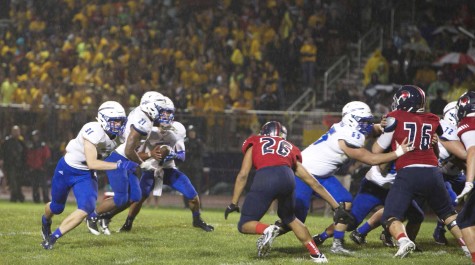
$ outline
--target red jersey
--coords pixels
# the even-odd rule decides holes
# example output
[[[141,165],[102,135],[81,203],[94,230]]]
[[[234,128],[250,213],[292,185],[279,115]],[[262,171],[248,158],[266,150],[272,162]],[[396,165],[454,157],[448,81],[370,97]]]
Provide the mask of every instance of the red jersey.
[[[279,137],[265,136],[260,136],[254,135],[245,140],[242,147],[243,154],[245,154],[248,148],[253,147],[252,153],[253,165],[257,170],[264,167],[286,165],[295,170],[297,162],[302,162],[302,157],[300,149],[291,143]]]
[[[457,134],[460,139],[461,137],[461,135],[467,131],[475,130],[475,117],[464,117],[459,123],[458,125]]]
[[[413,113],[401,110],[397,110],[390,113],[386,116],[395,118],[397,122],[396,125],[391,143],[392,150],[396,150],[397,146],[396,142],[400,144],[407,138],[407,141],[412,143],[414,150],[405,154],[397,159],[395,164],[397,170],[409,165],[420,164],[437,166],[438,162],[437,157],[433,149],[432,140],[434,133],[441,134],[443,129],[440,125],[438,116],[431,113]]]

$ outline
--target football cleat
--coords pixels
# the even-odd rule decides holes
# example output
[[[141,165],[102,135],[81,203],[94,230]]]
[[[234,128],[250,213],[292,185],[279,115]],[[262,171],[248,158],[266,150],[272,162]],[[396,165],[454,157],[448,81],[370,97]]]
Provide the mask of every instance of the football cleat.
[[[433,237],[435,241],[436,244],[445,245],[449,244],[448,243],[448,240],[446,239],[445,234],[446,230],[443,228],[437,226],[434,231],[433,233]]]
[[[42,228],[41,232],[42,234],[43,240],[48,239],[51,234],[51,224],[52,224],[51,222],[47,223],[46,224],[42,222]]]
[[[272,245],[274,239],[278,236],[280,229],[277,225],[271,225],[265,229],[263,234],[261,236],[257,241],[257,248],[258,254],[257,252],[258,257],[264,257],[268,255],[271,249]]]
[[[100,232],[98,226],[98,218],[96,217],[86,218],[86,224],[90,232],[95,235],[100,235]]]
[[[326,239],[324,239],[319,235],[321,234],[317,234],[313,236],[313,239],[316,245],[319,246],[323,244]]]
[[[354,242],[359,245],[366,244],[366,235],[363,235],[355,230],[350,234],[350,239]]]
[[[332,246],[330,249],[331,252],[335,254],[339,254],[348,255],[354,254],[352,253],[354,252],[347,249],[344,248],[343,244],[343,240],[339,239],[334,239],[333,242]]]
[[[390,247],[396,247],[397,245],[394,240],[391,234],[385,230],[384,230],[381,232],[380,239],[385,246]]]
[[[316,255],[310,255],[312,261],[316,263],[328,263],[328,261],[324,254],[320,253]]]
[[[394,256],[394,257],[398,258],[402,258],[401,259],[405,257],[413,251],[415,250],[415,245],[411,240],[406,238],[406,239],[401,240],[400,243],[399,248],[397,252]]]
[[[193,220],[193,226],[199,228],[203,229],[204,231],[209,232],[214,231],[214,227],[204,222],[201,218],[198,218]]]
[[[108,226],[111,220],[109,219],[99,219],[99,221],[98,221],[102,231],[105,235],[111,235],[111,233]]]
[[[127,232],[131,231],[133,223],[134,222],[129,222],[127,219],[126,221],[123,225],[117,232]]]
[[[44,249],[49,250],[51,250],[53,248],[54,242],[52,242],[51,243],[50,238],[49,236],[47,237],[42,241],[41,245]]]

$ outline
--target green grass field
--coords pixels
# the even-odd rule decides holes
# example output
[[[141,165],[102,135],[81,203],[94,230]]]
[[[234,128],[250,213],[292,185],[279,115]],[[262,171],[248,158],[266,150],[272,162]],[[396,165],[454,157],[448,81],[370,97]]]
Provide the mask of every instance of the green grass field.
[[[240,215],[233,212],[225,222],[222,210],[203,210],[203,217],[209,223],[215,226],[215,232],[207,233],[191,226],[191,213],[187,209],[166,208],[154,209],[145,207],[135,221],[132,233],[114,233],[110,236],[95,236],[89,233],[84,223],[57,241],[53,250],[47,251],[40,246],[41,239],[40,228],[43,205],[29,203],[15,204],[0,200],[0,208],[2,215],[0,222],[0,264],[154,264],[303,264],[312,264],[305,249],[290,232],[274,241],[273,248],[268,257],[260,259],[256,257],[256,245],[257,235],[242,235],[235,229]],[[439,246],[434,243],[431,236],[435,220],[427,220],[423,225],[417,241],[424,252],[414,253],[402,260],[392,258],[397,249],[384,247],[379,240],[380,229],[375,230],[367,238],[368,244],[360,247],[347,238],[347,248],[356,251],[352,257],[337,256],[329,252],[331,240],[319,248],[326,254],[330,264],[432,264],[470,264],[470,260],[465,256],[450,236],[450,246]],[[312,234],[320,232],[332,220],[312,214],[307,220],[307,224]],[[118,230],[125,219],[126,213],[124,212],[114,218],[109,227],[114,231]],[[61,220],[76,207],[72,204],[68,204],[64,213],[54,218],[53,229],[57,228]],[[262,221],[272,223],[277,219],[276,215],[267,214]]]

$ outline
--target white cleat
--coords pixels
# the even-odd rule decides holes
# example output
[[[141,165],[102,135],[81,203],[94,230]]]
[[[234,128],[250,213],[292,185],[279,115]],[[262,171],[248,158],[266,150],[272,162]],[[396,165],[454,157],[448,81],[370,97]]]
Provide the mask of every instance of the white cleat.
[[[415,250],[415,245],[412,241],[408,239],[403,239],[405,240],[400,241],[399,248],[397,252],[394,256],[394,257],[398,258],[402,258],[401,259],[407,256],[407,255]]]
[[[343,243],[341,239],[334,239],[333,242],[332,246],[330,249],[331,252],[335,254],[350,255],[354,254],[354,252],[344,248]]]
[[[86,223],[87,227],[92,234],[96,235],[100,235],[100,232],[98,228],[98,218],[96,217],[94,218],[88,218],[86,219]]]
[[[103,233],[106,235],[111,235],[111,233],[108,227],[108,225],[110,221],[111,220],[103,219],[99,219],[99,224]]]
[[[315,255],[312,255],[310,256],[312,261],[315,263],[328,263],[328,261],[324,254],[320,253],[314,256]]]
[[[258,258],[259,257],[264,257],[268,255],[271,249],[272,243],[274,239],[278,236],[280,229],[277,225],[271,225],[265,229],[263,234],[257,241]]]

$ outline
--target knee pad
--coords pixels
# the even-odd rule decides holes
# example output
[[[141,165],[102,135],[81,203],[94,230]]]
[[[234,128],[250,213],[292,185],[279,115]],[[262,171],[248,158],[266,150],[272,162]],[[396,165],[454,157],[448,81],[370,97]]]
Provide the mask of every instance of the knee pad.
[[[446,225],[446,226],[449,231],[456,226],[457,226],[457,223],[455,219],[453,221]]]
[[[401,221],[397,218],[395,217],[392,217],[388,218],[389,219],[383,221],[383,227],[387,230],[389,231],[389,229],[391,225],[394,221]]]
[[[63,204],[59,204],[52,202],[51,202],[49,207],[50,207],[51,212],[56,215],[60,214],[64,211],[65,207],[65,205]]]
[[[121,207],[127,204],[128,202],[128,198],[127,194],[123,193],[115,193],[113,199],[116,206],[117,207]]]
[[[453,211],[444,216],[445,217],[440,218],[440,219],[444,224],[445,222],[445,220],[452,216],[453,216],[457,214],[457,211],[453,210]]]

